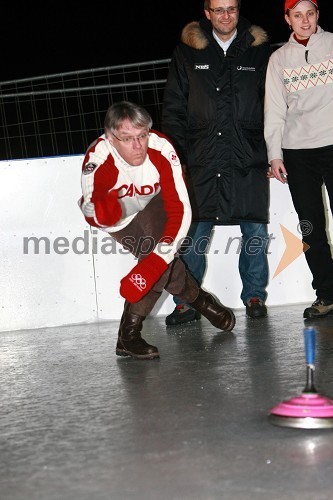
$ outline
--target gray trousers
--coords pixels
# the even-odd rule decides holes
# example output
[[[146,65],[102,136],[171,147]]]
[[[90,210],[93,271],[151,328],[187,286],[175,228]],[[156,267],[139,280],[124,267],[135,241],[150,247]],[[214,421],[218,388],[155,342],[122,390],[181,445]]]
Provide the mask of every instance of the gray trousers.
[[[137,257],[139,261],[147,255],[156,245],[163,233],[166,224],[167,218],[161,194],[156,195],[144,209],[138,213],[128,226],[117,232],[109,233],[113,238],[127,250]],[[147,294],[139,301],[135,303],[131,303],[125,302],[126,311],[145,317],[150,313],[164,289],[169,293],[181,297],[184,303],[191,303],[196,299],[199,293],[199,288],[196,282],[190,275],[181,259],[176,256],[161,277]]]

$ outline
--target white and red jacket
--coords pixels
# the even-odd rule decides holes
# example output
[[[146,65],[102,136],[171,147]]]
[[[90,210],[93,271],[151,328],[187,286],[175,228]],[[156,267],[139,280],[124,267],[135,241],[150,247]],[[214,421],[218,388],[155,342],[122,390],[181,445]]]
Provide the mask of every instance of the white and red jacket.
[[[168,264],[172,261],[180,245],[187,234],[191,221],[192,214],[187,190],[184,180],[180,161],[170,141],[162,133],[152,130],[149,137],[147,157],[141,166],[132,166],[127,164],[103,134],[88,150],[83,161],[81,181],[83,195],[79,201],[79,205],[86,219],[89,224],[109,233],[115,232],[123,229],[131,222],[138,212],[142,211],[155,196],[161,192],[167,219],[163,235],[153,251],[158,255]],[[108,194],[112,191],[118,200],[117,207],[118,211],[120,206],[119,217],[105,216],[109,211],[96,210],[96,206],[103,207],[103,203],[108,203]]]

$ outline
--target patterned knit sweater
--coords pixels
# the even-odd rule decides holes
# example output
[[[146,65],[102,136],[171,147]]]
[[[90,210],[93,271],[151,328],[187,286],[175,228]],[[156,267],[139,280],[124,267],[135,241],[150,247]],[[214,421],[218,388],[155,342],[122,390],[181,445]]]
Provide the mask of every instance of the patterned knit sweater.
[[[311,35],[307,47],[297,42],[292,34],[286,44],[274,52],[270,58],[266,78],[265,101],[265,138],[267,146],[269,163],[274,159],[283,159],[282,148],[289,149],[303,149],[323,147],[333,144],[333,33],[323,31],[318,25],[317,33]]]

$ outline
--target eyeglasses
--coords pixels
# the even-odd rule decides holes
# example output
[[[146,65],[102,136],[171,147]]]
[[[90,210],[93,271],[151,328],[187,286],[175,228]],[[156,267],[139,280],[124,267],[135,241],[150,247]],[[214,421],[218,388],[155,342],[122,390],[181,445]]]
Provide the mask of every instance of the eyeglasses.
[[[224,8],[220,7],[216,8],[209,8],[210,11],[217,15],[222,15],[226,13],[228,13],[228,15],[234,14],[238,11],[238,7],[236,6],[229,6],[231,7]]]
[[[133,143],[137,140],[141,143],[148,139],[149,135],[150,135],[149,132],[146,132],[141,134],[137,136],[129,136],[122,139],[121,139],[118,137],[112,132],[111,133],[118,141],[122,142],[126,145],[129,145]]]

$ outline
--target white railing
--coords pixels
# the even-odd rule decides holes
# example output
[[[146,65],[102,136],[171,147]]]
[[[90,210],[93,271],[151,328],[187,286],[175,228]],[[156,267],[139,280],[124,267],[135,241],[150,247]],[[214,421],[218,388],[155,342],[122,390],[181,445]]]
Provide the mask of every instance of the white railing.
[[[103,129],[103,122],[106,110],[114,101],[124,99],[134,101],[145,106],[152,115],[155,127],[159,128],[162,96],[169,66],[170,59],[160,60],[92,69],[0,82],[0,160],[23,159],[36,157],[81,154],[92,141]]]
[[[0,82],[0,160],[8,160],[83,154],[87,147],[103,130],[103,122],[106,110],[113,102],[125,99],[136,102],[146,107],[153,117],[153,126],[159,129],[163,92],[171,59],[158,60],[54,74],[23,79]],[[284,43],[271,44],[273,51]]]

